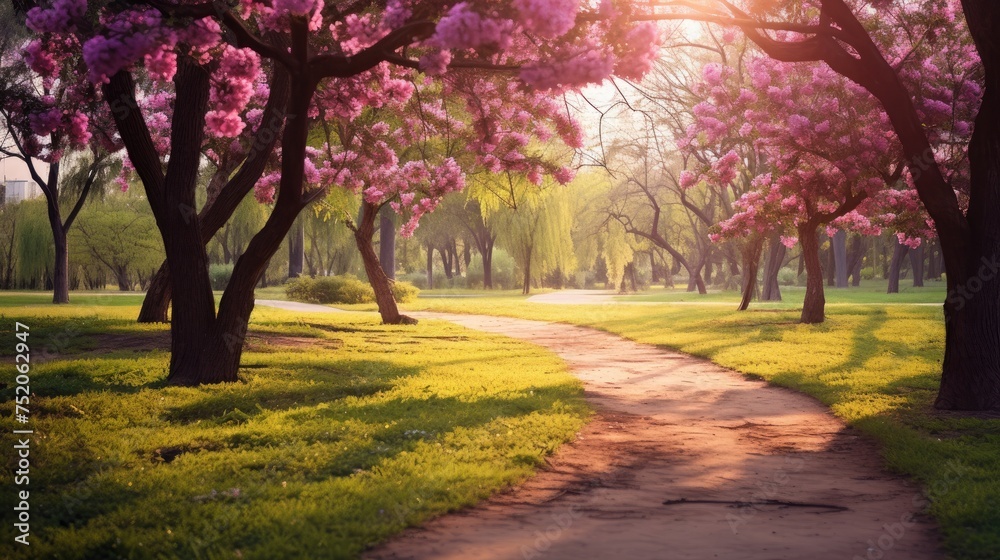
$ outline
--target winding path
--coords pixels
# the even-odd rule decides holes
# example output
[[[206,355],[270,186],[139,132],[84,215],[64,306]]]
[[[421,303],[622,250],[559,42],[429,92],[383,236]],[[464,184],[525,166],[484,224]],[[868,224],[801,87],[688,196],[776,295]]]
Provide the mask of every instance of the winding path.
[[[919,514],[920,489],[884,470],[878,450],[809,396],[748,379],[704,360],[634,342],[596,330],[560,324],[495,317],[412,312],[414,317],[443,319],[471,328],[523,339],[555,351],[584,383],[586,397],[598,413],[573,442],[564,445],[535,477],[472,508],[444,516],[407,531],[365,554],[370,559],[500,560],[537,558],[566,560],[619,559],[892,559],[918,560],[942,557],[935,525]],[[320,305],[296,310],[319,311]]]

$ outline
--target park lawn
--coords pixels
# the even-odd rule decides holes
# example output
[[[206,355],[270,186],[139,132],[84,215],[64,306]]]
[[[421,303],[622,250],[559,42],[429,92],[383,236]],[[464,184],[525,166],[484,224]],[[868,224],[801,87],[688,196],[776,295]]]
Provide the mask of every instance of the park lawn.
[[[946,286],[943,281],[927,280],[924,287],[913,287],[910,280],[903,279],[900,283],[899,292],[895,294],[887,294],[888,283],[884,280],[863,280],[861,286],[844,289],[827,288],[825,292],[826,302],[831,305],[852,304],[867,304],[884,305],[922,303],[939,304],[945,300]],[[656,287],[638,293],[616,296],[616,301],[627,302],[704,302],[731,303],[735,309],[741,299],[741,293],[734,291],[709,290],[706,295],[687,291],[683,285],[673,288]],[[801,309],[805,293],[805,286],[781,286],[782,302],[753,302],[751,306],[760,309]]]
[[[166,327],[134,324],[137,306],[120,306],[115,300],[90,308],[85,295],[75,294],[69,306],[11,305],[10,296],[0,296],[1,358],[12,371],[15,320],[29,325],[32,354],[31,397],[30,548],[13,544],[13,524],[3,523],[1,558],[348,558],[399,531],[441,513],[467,506],[528,476],[557,446],[573,437],[589,415],[579,383],[554,355],[534,345],[427,320],[416,327],[382,326],[372,314],[305,315],[265,308],[254,310],[240,383],[192,388],[166,386]],[[14,407],[6,398],[0,408],[3,449],[11,451]],[[1,493],[12,498],[13,455],[5,452]],[[4,392],[14,394],[10,374]]]
[[[589,326],[642,342],[678,350],[706,358],[747,375],[807,393],[829,406],[836,415],[880,441],[889,468],[916,478],[922,484],[932,503],[930,511],[941,525],[947,549],[955,558],[971,560],[995,559],[1000,548],[1000,419],[936,412],[932,407],[940,375],[944,333],[941,307],[909,305],[833,305],[827,308],[828,320],[819,326],[798,325],[799,309],[760,309],[742,313],[724,305],[550,305],[527,302],[521,297],[447,299],[420,298],[404,308],[511,316]]]

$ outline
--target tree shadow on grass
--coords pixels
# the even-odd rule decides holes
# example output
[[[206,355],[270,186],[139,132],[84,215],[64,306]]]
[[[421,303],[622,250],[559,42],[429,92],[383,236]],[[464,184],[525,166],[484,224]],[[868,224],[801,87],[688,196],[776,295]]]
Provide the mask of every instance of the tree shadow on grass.
[[[243,388],[232,390],[230,386],[224,386],[222,391],[211,391],[205,397],[168,410],[163,417],[166,421],[174,423],[188,423],[207,420],[212,420],[220,424],[240,424],[264,412],[283,411],[305,406],[336,402],[347,397],[363,397],[373,395],[392,388],[396,379],[419,375],[422,369],[414,366],[406,367],[383,360],[340,360],[319,365],[308,363],[298,364],[293,374],[259,373],[259,380],[265,384],[271,381],[292,386]]]

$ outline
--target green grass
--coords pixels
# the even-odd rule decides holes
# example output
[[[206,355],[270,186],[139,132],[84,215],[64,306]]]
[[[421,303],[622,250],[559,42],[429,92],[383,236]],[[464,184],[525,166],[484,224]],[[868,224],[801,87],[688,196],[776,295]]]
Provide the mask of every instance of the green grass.
[[[839,289],[827,287],[825,293],[826,302],[831,305],[852,304],[876,304],[883,305],[920,303],[939,304],[944,301],[946,293],[945,282],[931,280],[925,281],[925,287],[913,287],[908,280],[901,281],[899,293],[887,294],[887,280],[866,280],[858,287]],[[621,302],[702,302],[731,303],[735,307],[741,301],[741,294],[735,291],[726,291],[712,290],[703,295],[696,292],[687,292],[684,286],[672,288],[655,287],[639,293],[615,297]],[[752,302],[750,306],[763,309],[782,309],[801,308],[805,293],[805,288],[801,286],[780,286],[783,302]]]
[[[591,326],[635,340],[701,356],[755,378],[803,391],[829,406],[841,418],[880,441],[888,466],[920,481],[932,499],[930,510],[942,527],[947,549],[955,558],[971,560],[995,559],[1000,548],[1000,419],[943,414],[931,408],[940,376],[944,333],[942,311],[937,306],[889,305],[831,305],[826,323],[810,326],[797,324],[798,309],[759,309],[740,313],[725,305],[548,305],[526,302],[523,297],[420,299],[404,308],[503,315]],[[954,478],[953,465],[960,465],[961,475]]]
[[[0,558],[348,558],[410,525],[475,502],[528,476],[558,445],[573,437],[588,415],[579,384],[554,355],[536,346],[435,321],[424,321],[417,327],[382,327],[371,314],[306,315],[265,308],[255,310],[240,383],[196,388],[169,387],[163,382],[169,357],[163,349],[149,349],[166,341],[164,326],[134,324],[137,306],[119,305],[119,296],[93,301],[76,293],[71,306],[42,306],[23,295],[0,295],[0,328],[7,343],[0,348],[0,359],[12,370],[14,320],[29,324],[33,360],[31,410],[32,441],[30,483],[31,547],[14,545],[12,524],[0,528]],[[12,402],[0,404],[5,505],[14,494],[12,440]],[[11,375],[5,375],[5,393],[13,394]],[[266,338],[277,333],[297,340]]]

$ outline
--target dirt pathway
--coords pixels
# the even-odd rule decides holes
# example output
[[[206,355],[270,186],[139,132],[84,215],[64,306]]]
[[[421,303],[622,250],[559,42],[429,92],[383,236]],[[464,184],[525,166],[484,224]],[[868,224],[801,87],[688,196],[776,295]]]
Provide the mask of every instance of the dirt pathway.
[[[574,442],[564,446],[534,478],[473,508],[438,518],[366,553],[369,559],[629,559],[921,559],[942,557],[934,525],[921,515],[911,522],[921,496],[917,487],[884,471],[876,446],[854,434],[817,402],[802,394],[752,381],[700,359],[639,344],[595,330],[542,322],[479,316],[414,313],[421,318],[441,318],[472,328],[524,339],[555,351],[584,383],[587,397],[599,413]]]

